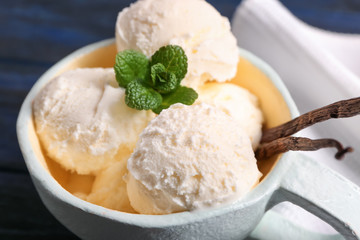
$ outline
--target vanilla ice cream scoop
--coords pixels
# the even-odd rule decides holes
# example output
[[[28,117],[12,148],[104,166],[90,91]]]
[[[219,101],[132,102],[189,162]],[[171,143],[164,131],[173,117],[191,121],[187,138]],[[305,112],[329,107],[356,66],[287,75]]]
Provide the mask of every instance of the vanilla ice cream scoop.
[[[78,69],[69,71],[57,77],[44,87],[34,101],[33,106],[34,120],[37,134],[48,156],[62,165],[65,169],[82,174],[93,174],[115,162],[127,159],[135,146],[140,133],[155,115],[149,111],[139,111],[127,107],[124,100],[125,90],[118,87],[113,69],[91,68],[86,69]]]
[[[221,82],[228,80],[235,76],[238,60],[238,52],[236,40],[230,29],[230,24],[227,18],[223,17],[216,9],[204,0],[140,0],[121,11],[118,16],[116,24],[116,43],[118,51],[129,49],[139,50],[149,57],[162,46],[172,44],[181,46],[184,50],[188,58],[188,72],[182,84],[196,89],[199,86],[207,80],[215,80]]]
[[[263,116],[259,106],[257,97],[245,89],[237,85],[230,83],[217,83],[207,83],[199,88],[198,91],[199,96],[197,102],[198,103],[207,103],[220,109],[239,122],[237,126],[243,128],[250,138],[254,151],[257,147],[261,139],[262,133]]]
[[[207,104],[200,104],[189,106],[181,104],[176,104],[161,112],[159,116],[152,120],[142,133],[135,149],[128,161],[127,190],[130,202],[133,208],[141,214],[163,214],[198,209],[215,206],[227,202],[235,201],[243,196],[257,184],[261,175],[258,169],[249,137],[245,131],[239,127],[235,121],[221,110]]]
[[[131,206],[127,194],[126,183],[123,178],[127,173],[126,161],[121,161],[115,163],[111,165],[107,168],[101,171],[96,177],[94,182],[90,193],[85,199],[90,202],[104,207],[124,212],[133,213],[135,212]]]

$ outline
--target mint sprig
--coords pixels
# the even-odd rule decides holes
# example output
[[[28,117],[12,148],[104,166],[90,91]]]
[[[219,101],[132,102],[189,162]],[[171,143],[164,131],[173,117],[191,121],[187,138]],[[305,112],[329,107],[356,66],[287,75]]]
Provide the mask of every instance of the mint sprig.
[[[161,105],[162,101],[162,96],[157,92],[153,89],[148,87],[141,82],[142,81],[133,81],[128,84],[126,89],[125,92],[125,102],[129,107],[134,108],[138,110],[144,110],[155,109],[159,107]]]
[[[172,45],[168,45],[161,48],[153,54],[153,56],[149,59],[143,54],[134,50],[126,50],[118,53],[116,57],[116,62],[114,68],[117,81],[120,87],[126,88],[125,93],[125,101],[128,106],[140,110],[151,110],[158,114],[163,110],[176,103],[181,103],[189,105],[194,103],[198,96],[195,90],[179,85],[187,72],[187,58],[185,52],[180,46]]]
[[[165,68],[165,72],[175,74],[175,75],[179,82],[184,78],[187,72],[187,68],[188,66],[187,61],[187,57],[184,51],[180,46],[174,45],[169,45],[161,47],[158,51],[155,52],[151,58],[150,66],[151,65],[152,66],[158,63],[159,63],[163,64]]]
[[[194,89],[183,86],[179,86],[175,91],[168,94],[166,94],[162,95],[162,101],[160,105],[156,108],[152,109],[154,113],[155,113],[159,114],[163,109],[167,109],[168,108],[173,104],[178,103],[182,103],[186,105],[192,105],[198,97],[198,95]]]
[[[165,66],[161,63],[157,63],[151,66],[151,77],[153,85],[154,88],[159,92],[165,94],[163,93],[168,93],[174,91],[180,84],[180,82],[176,76],[173,72],[167,72]]]
[[[147,79],[149,74],[149,62],[146,56],[143,54],[134,50],[124,50],[126,51],[119,52],[116,56],[116,62],[114,68],[116,76],[116,79],[120,87],[126,88],[129,83],[137,79]]]

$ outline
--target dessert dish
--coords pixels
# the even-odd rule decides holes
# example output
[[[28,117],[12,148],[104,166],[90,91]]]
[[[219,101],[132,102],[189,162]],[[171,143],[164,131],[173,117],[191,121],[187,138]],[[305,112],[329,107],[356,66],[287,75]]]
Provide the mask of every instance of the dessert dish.
[[[93,183],[88,183],[87,191],[74,192],[75,195],[87,201],[120,211],[150,214],[163,214],[204,208],[238,200],[253,188],[259,181],[262,174],[258,171],[254,151],[260,142],[263,117],[255,95],[240,86],[227,82],[235,76],[238,60],[236,41],[230,30],[229,21],[223,17],[207,2],[200,0],[191,1],[145,0],[134,3],[120,12],[116,24],[116,44],[118,53],[114,69],[104,68],[81,68],[65,72],[50,82],[36,98],[33,104],[35,127],[42,146],[48,157],[73,174],[94,178]],[[151,65],[151,78],[154,66],[160,63],[175,69],[179,65],[173,64],[176,54],[183,54],[184,59],[184,70],[180,75],[175,72],[175,77],[183,78],[180,88],[187,91],[189,87],[194,87],[199,92],[192,94],[198,99],[193,106],[165,109],[157,116],[161,110],[132,101],[139,96],[130,94],[139,90],[135,86],[138,79],[148,79],[147,64]],[[139,135],[146,136],[146,132],[161,119],[165,122],[173,122],[180,132],[170,133],[176,137],[189,126],[189,138],[199,137],[197,147],[190,140],[170,149],[171,140],[165,138],[156,142],[154,135],[145,140],[138,141]],[[159,194],[158,187],[171,180],[162,178],[163,174],[179,177],[177,184]],[[165,100],[167,96],[178,90],[163,88],[159,89],[154,85],[153,93]],[[147,149],[158,150],[147,157],[148,165],[139,164],[145,160],[137,159],[138,153]],[[190,178],[194,180],[183,193],[178,188]],[[205,150],[211,141],[219,153],[205,154],[211,149]],[[152,82],[160,81],[169,76],[154,72],[156,76]],[[182,109],[176,120],[167,112]],[[151,185],[147,180],[151,177],[141,172],[149,170],[153,165]],[[156,136],[165,137],[167,131],[174,130],[163,128]],[[170,63],[162,62],[163,57],[173,53]],[[180,158],[187,147],[192,149],[186,158]],[[200,106],[206,106],[212,114],[208,115]],[[179,22],[180,15],[185,20]],[[162,146],[157,146],[162,142],[167,142]],[[170,150],[172,158],[159,156],[169,156]],[[188,116],[187,123],[182,121]],[[216,124],[224,119],[225,123]],[[202,13],[199,18],[198,8]],[[197,133],[193,128],[202,131]]]
[[[339,150],[335,158],[340,158],[353,148],[345,148],[334,139],[314,140],[288,136],[308,125],[302,122],[315,123],[324,116],[321,109],[319,114],[311,113],[295,122],[273,129],[267,130],[262,138],[262,113],[258,106],[257,98],[247,90],[233,84],[222,82],[234,76],[233,69],[238,61],[224,63],[223,59],[231,60],[236,43],[229,27],[229,22],[205,1],[197,0],[193,1],[143,0],[135,3],[120,12],[116,25],[116,36],[117,54],[114,69],[82,68],[63,73],[48,84],[36,98],[33,104],[35,127],[41,143],[47,155],[68,171],[95,178],[94,183],[89,183],[90,192],[74,192],[75,195],[85,200],[121,211],[137,212],[143,214],[164,214],[201,209],[239,200],[257,184],[262,174],[258,171],[254,151],[258,159],[268,158],[275,154],[291,150],[314,150],[324,147],[335,147]],[[343,117],[341,107],[351,112],[350,108],[340,104],[325,115],[329,117]],[[196,4],[204,14],[196,24],[189,25],[197,12],[190,3]],[[179,16],[185,17],[185,21],[178,23]]]

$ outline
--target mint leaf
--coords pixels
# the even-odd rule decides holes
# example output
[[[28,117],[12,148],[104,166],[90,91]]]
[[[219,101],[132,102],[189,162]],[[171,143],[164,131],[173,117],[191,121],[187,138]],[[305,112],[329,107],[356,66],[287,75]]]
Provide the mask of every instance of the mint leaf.
[[[153,88],[148,87],[140,81],[138,79],[127,84],[127,86],[125,92],[125,102],[130,108],[134,108],[138,110],[147,110],[157,108],[159,107],[162,101],[162,97],[159,93],[152,89]]]
[[[180,85],[180,82],[185,76],[187,72],[187,68],[188,66],[187,61],[187,57],[184,51],[180,46],[174,45],[169,45],[161,47],[158,51],[157,50],[151,58],[150,65],[150,66],[154,66],[155,64],[160,63],[165,67],[165,72],[168,73],[174,73]]]
[[[119,85],[120,86],[125,88],[131,82],[137,79],[147,79],[149,76],[149,61],[147,57],[143,54],[134,50],[126,50],[119,52],[116,56],[116,62],[114,68],[116,76],[116,79]]]
[[[162,94],[164,93],[168,93],[176,89],[179,85],[180,81],[178,81],[174,73],[170,72],[169,73],[165,71],[165,67],[162,63],[158,63],[152,66],[151,67],[151,77],[153,85],[153,88],[157,90],[158,92]]]
[[[162,100],[161,105],[156,108],[152,108],[153,112],[159,114],[163,109],[167,109],[169,107],[173,104],[178,103],[182,103],[186,105],[192,105],[198,97],[198,95],[194,89],[183,86],[179,86],[175,91],[167,94],[162,95]]]
[[[120,52],[116,55],[116,62],[114,66],[117,81],[120,87],[125,87],[125,103],[130,107],[139,110],[147,110],[152,109],[155,113],[159,113],[164,109],[168,108],[171,104],[180,103],[190,105],[194,103],[198,96],[194,89],[180,86],[180,82],[186,75],[188,66],[187,57],[184,51],[180,46],[172,45],[167,45],[156,51],[149,61],[144,54],[133,50],[127,50]]]
[[[166,72],[165,67],[162,63],[158,63],[151,66],[151,78],[153,85],[155,85],[157,81],[161,82],[165,82],[167,81],[163,78],[162,74]]]

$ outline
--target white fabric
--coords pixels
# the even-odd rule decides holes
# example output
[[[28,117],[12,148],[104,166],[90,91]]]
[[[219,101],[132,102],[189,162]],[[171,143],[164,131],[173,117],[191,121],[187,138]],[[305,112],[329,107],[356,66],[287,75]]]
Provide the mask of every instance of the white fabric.
[[[326,31],[312,27],[299,20],[277,0],[245,0],[238,6],[232,21],[232,30],[237,38],[239,46],[252,52],[270,64],[279,74],[291,93],[301,113],[344,99],[360,96],[360,35],[343,34]],[[360,170],[360,116],[349,119],[330,120],[300,132],[299,135],[314,138],[335,138],[347,146],[353,146],[356,150],[345,157],[344,161],[338,161],[334,158],[335,150],[329,149],[305,153],[329,166],[354,182],[360,185],[360,178],[358,174]],[[281,213],[304,228],[325,233],[331,233],[335,231],[330,226],[303,210],[291,204],[282,204],[275,207],[275,210]]]

